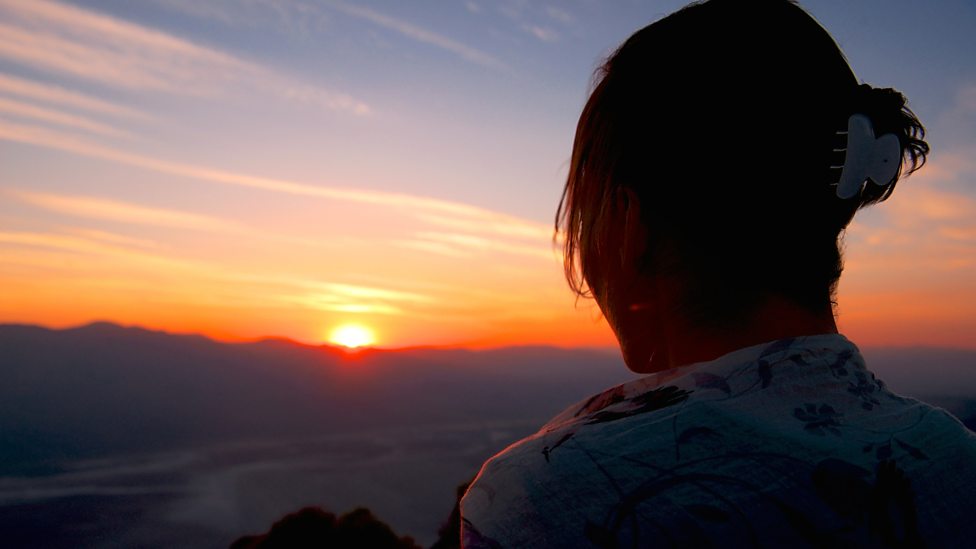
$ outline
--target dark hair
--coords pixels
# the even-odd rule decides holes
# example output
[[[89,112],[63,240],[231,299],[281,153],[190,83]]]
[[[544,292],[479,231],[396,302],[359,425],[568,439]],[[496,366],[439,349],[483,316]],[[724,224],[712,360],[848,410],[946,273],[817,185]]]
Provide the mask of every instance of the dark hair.
[[[860,197],[844,201],[835,195],[839,172],[829,167],[843,162],[843,153],[832,153],[851,113],[863,113],[871,119],[877,134],[895,133],[912,172],[923,165],[928,151],[923,128],[898,91],[860,85],[839,48],[826,31],[800,7],[789,0],[711,0],[690,5],[636,32],[596,71],[594,89],[580,116],[567,182],[556,216],[557,235],[562,232],[566,278],[579,297],[604,291],[597,267],[605,256],[603,236],[610,220],[608,207],[620,187],[630,188],[640,199],[642,218],[651,242],[643,267],[659,274],[680,276],[688,290],[679,298],[684,313],[706,325],[721,324],[749,312],[765,295],[778,294],[817,312],[831,305],[842,265],[837,239],[857,209],[886,199],[895,187],[868,184]]]

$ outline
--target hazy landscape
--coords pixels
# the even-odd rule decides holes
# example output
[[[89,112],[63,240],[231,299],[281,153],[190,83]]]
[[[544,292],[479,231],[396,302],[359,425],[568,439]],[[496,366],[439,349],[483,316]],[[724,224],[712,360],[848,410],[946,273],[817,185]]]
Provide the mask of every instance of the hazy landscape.
[[[54,330],[22,325],[0,325],[0,530],[6,547],[104,547],[142,545],[197,547],[225,546],[241,535],[265,531],[276,518],[307,505],[320,505],[337,513],[365,505],[396,530],[429,546],[452,509],[457,485],[471,479],[484,459],[531,431],[562,408],[608,386],[633,379],[613,351],[520,347],[481,351],[447,349],[367,350],[352,353],[326,346],[309,346],[275,338],[251,343],[221,343],[196,335],[176,335],[98,323],[74,329]],[[895,391],[948,408],[972,428],[976,425],[976,351],[927,348],[864,349],[870,367]]]

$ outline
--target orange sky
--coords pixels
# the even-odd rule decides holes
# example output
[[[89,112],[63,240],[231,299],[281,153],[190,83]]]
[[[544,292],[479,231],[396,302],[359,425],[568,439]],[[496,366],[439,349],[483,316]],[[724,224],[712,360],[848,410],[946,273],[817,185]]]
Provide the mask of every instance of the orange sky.
[[[101,319],[179,332],[199,332],[223,339],[246,339],[276,334],[311,343],[321,342],[335,326],[352,321],[374,328],[380,346],[446,345],[493,346],[543,343],[565,346],[613,345],[612,336],[590,300],[577,303],[562,279],[561,267],[545,226],[477,211],[450,211],[436,221],[395,205],[345,203],[340,219],[311,221],[319,203],[289,210],[287,219],[274,214],[252,218],[246,227],[203,216],[137,207],[117,202],[7,191],[7,196],[30,207],[57,212],[79,226],[86,220],[109,220],[129,226],[163,227],[173,239],[163,244],[130,232],[123,234],[65,224],[61,235],[23,231],[0,232],[4,255],[0,293],[0,321],[69,326]],[[841,329],[860,345],[941,345],[974,348],[976,293],[973,287],[976,255],[966,233],[976,229],[976,203],[964,197],[932,190],[942,172],[936,169],[909,178],[890,202],[869,212],[883,219],[854,224],[847,235],[847,268],[841,284],[838,317]],[[340,241],[302,237],[313,224],[321,234],[330,235],[332,222],[355,230],[361,223],[381,234]],[[358,274],[332,278],[333,272]],[[454,232],[460,224],[469,224],[462,233]],[[390,227],[373,227],[382,220]]]

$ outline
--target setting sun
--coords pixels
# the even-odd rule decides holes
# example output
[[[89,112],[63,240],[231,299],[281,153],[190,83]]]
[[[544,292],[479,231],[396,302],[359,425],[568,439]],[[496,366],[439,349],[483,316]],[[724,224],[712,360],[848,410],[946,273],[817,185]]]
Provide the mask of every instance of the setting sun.
[[[375,342],[375,336],[372,330],[361,325],[355,324],[347,324],[336,327],[329,335],[328,340],[331,343],[349,348],[356,348],[371,345]]]

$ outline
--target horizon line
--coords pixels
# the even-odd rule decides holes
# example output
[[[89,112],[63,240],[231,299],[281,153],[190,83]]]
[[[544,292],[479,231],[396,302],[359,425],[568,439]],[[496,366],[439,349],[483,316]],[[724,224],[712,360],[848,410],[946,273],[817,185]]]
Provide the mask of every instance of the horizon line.
[[[372,352],[398,352],[428,350],[463,350],[477,352],[509,349],[542,348],[565,350],[578,350],[600,352],[619,352],[616,346],[565,346],[548,343],[537,343],[529,342],[520,344],[500,345],[440,344],[422,344],[397,347],[386,347],[378,345],[368,345],[352,348],[334,344],[327,341],[309,342],[283,335],[266,335],[254,337],[222,337],[202,332],[186,331],[177,331],[133,323],[126,323],[112,320],[96,319],[84,322],[58,325],[11,321],[0,321],[0,329],[11,327],[35,328],[55,332],[73,331],[100,325],[105,325],[124,330],[135,330],[177,337],[181,336],[200,337],[221,344],[246,344],[278,341],[298,346],[338,351],[343,354],[354,355]]]
[[[431,350],[436,351],[461,350],[475,352],[493,351],[497,350],[534,348],[618,353],[620,348],[613,346],[566,346],[547,343],[538,343],[528,342],[520,344],[497,345],[443,344],[423,344],[398,347],[387,347],[375,345],[366,345],[354,348],[345,347],[327,342],[307,342],[283,335],[267,335],[247,338],[241,337],[221,337],[201,332],[185,331],[176,331],[133,323],[129,324],[111,320],[98,319],[80,323],[57,326],[26,322],[8,321],[0,321],[0,329],[11,327],[21,327],[39,329],[55,332],[64,332],[82,329],[100,325],[105,325],[124,330],[134,330],[178,337],[199,337],[215,343],[232,345],[271,342],[282,342],[303,347],[323,349],[353,356],[376,352],[401,352]],[[890,344],[866,346],[862,349],[932,349],[953,351],[976,352],[976,347],[952,346],[924,344],[901,345]]]

